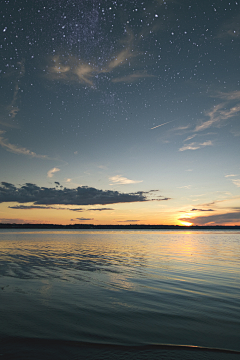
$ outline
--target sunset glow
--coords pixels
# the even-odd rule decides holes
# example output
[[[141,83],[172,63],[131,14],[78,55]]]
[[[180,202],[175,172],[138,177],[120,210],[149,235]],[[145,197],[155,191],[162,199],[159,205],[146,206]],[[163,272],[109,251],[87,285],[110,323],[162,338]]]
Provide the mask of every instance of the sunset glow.
[[[0,62],[1,90],[0,146],[1,166],[0,191],[0,222],[4,223],[105,224],[125,224],[240,225],[240,159],[240,90],[237,75],[240,39],[237,35],[239,6],[237,2],[220,2],[216,10],[209,1],[204,1],[200,9],[198,2],[164,1],[155,0],[149,1],[83,1],[53,0],[45,4],[38,1],[36,6],[24,0],[21,7],[16,1],[13,9],[9,1],[4,2],[2,57]]]

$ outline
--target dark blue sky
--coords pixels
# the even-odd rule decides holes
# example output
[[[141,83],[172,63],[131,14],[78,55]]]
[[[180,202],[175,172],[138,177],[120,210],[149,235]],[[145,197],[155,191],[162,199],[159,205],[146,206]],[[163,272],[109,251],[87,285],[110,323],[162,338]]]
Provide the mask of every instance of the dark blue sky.
[[[0,196],[1,200],[0,219],[4,222],[49,222],[68,223],[75,220],[69,207],[64,207],[60,199],[64,188],[70,192],[79,188],[88,187],[97,191],[116,191],[111,210],[91,211],[83,206],[81,221],[100,223],[115,223],[132,220],[142,223],[175,223],[189,222],[199,224],[240,224],[240,177],[239,146],[240,127],[239,123],[240,101],[239,77],[240,9],[237,1],[94,1],[25,1],[5,1],[2,9],[1,34],[1,106],[0,129],[1,181],[12,184],[20,190],[26,183],[50,189],[55,195],[50,208],[30,209],[18,205],[33,206],[36,199],[22,198],[20,202],[15,190],[5,199],[6,186],[2,186]],[[93,199],[90,190],[88,203],[102,210],[102,203]],[[74,202],[64,199],[65,203],[73,207],[82,203],[79,199]],[[130,196],[145,191],[147,198],[139,199]],[[128,195],[134,201],[125,203],[122,194]],[[55,181],[59,182],[61,187],[56,187]]]

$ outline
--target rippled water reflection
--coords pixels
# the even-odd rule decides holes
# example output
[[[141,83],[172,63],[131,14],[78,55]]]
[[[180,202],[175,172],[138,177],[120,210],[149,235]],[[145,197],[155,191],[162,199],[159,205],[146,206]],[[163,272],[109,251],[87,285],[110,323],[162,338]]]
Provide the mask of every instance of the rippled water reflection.
[[[4,230],[0,232],[1,274],[0,294],[2,306],[0,312],[2,326],[1,335],[36,337],[120,344],[137,344],[164,343],[187,344],[226,348],[239,349],[240,315],[240,233],[236,231],[192,231],[186,232],[170,231],[32,231]]]

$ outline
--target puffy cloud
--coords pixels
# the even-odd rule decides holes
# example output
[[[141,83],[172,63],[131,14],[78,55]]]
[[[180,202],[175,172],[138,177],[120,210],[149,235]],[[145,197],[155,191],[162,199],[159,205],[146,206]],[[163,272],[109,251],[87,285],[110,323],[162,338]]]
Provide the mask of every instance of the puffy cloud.
[[[55,168],[55,167],[51,169],[47,172],[47,176],[51,178],[52,176],[53,178],[54,173],[60,171],[60,169],[59,168]]]
[[[142,181],[131,180],[126,178],[121,175],[115,175],[117,176],[110,177],[109,180],[110,180],[115,184],[111,184],[109,185],[114,185],[116,184],[121,185],[130,184],[141,183]]]
[[[27,203],[31,202],[35,205],[52,205],[56,204],[63,205],[93,205],[97,204],[102,205],[118,203],[138,202],[153,201],[153,198],[149,198],[150,192],[145,192],[141,191],[133,193],[122,193],[117,191],[105,190],[101,190],[91,187],[83,186],[72,189],[66,188],[52,188],[40,187],[31,183],[27,183],[19,187],[7,182],[2,182],[0,188],[0,202],[10,202]],[[161,200],[168,200],[166,198]]]
[[[124,220],[122,221],[117,221],[120,222],[139,222],[141,220]]]
[[[201,212],[208,211],[216,211],[212,209],[200,209],[194,208],[190,210],[193,211],[203,211]]]
[[[232,212],[215,215],[204,216],[200,216],[193,218],[181,218],[178,220],[182,221],[185,221],[193,223],[195,225],[216,225],[233,224],[240,223],[240,211],[236,211],[238,212]]]
[[[75,219],[71,219],[71,221],[79,220],[80,221],[87,221],[94,220],[94,218],[88,218],[80,217],[82,218],[77,218],[74,220]]]
[[[15,206],[10,206],[7,208],[22,210],[32,210],[36,209],[51,210],[68,210],[72,211],[81,212],[85,209],[81,208],[73,209],[72,208],[60,207],[47,206],[39,205],[17,205]]]
[[[9,224],[22,224],[29,223],[29,221],[26,221],[22,219],[10,218],[0,218],[0,223]]]
[[[88,211],[104,211],[115,210],[112,208],[96,208],[98,209],[90,208],[92,209],[88,209]]]
[[[68,210],[77,212],[81,212],[85,209],[81,208],[79,208],[75,209],[77,208],[73,209],[68,208]]]
[[[17,205],[15,206],[9,206],[8,208],[21,210],[25,210],[42,209],[57,209],[59,208],[55,208],[50,206],[32,205]]]

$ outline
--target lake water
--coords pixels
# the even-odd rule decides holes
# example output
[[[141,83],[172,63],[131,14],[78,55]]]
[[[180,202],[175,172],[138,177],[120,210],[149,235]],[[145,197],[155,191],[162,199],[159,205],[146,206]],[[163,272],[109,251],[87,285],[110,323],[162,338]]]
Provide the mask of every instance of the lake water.
[[[161,359],[233,359],[240,358],[240,354],[234,354],[190,348],[164,347],[163,344],[188,345],[240,351],[240,232],[235,230],[223,231],[173,231],[167,230],[155,231],[149,230],[137,231],[104,230],[100,231],[56,230],[26,231],[16,230],[0,230],[0,336],[3,347],[0,351],[1,359],[19,358],[70,359],[78,358],[101,359],[157,359],[161,355]]]

